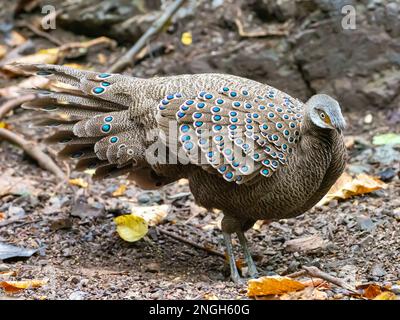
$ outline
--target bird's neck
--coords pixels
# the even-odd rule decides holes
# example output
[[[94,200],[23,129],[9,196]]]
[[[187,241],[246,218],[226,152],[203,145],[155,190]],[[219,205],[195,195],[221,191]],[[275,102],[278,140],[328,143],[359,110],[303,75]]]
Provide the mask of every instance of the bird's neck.
[[[313,123],[313,122],[307,112],[302,123],[300,131],[301,131],[301,137],[306,138],[304,143],[308,143],[312,142],[313,144],[317,140],[328,147],[331,146],[333,141],[336,137],[337,133],[335,130],[324,128],[319,127]]]

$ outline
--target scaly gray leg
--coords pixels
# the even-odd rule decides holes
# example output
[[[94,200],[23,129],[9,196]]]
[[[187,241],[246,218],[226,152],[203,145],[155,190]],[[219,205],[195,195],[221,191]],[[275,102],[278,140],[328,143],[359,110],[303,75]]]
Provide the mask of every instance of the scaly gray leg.
[[[231,238],[231,234],[227,233],[224,232],[223,235],[226,247],[229,260],[231,276],[231,279],[237,284],[241,283],[241,279],[237,269],[234,255],[233,250]]]
[[[254,278],[258,277],[258,272],[255,264],[252,258],[250,251],[248,247],[246,238],[243,232],[237,232],[237,235],[241,246],[244,253],[245,261],[246,261],[250,277]]]

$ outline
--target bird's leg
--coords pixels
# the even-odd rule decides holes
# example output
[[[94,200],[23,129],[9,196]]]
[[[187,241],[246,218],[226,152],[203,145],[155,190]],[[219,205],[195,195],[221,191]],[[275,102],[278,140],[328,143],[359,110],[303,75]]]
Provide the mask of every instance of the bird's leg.
[[[250,251],[248,247],[247,240],[242,230],[241,232],[237,232],[237,235],[244,254],[245,260],[246,261],[250,277],[254,278],[258,277],[258,272],[255,264],[251,255]]]
[[[231,279],[237,284],[241,283],[241,279],[237,268],[233,250],[231,238],[231,234],[224,232],[223,231],[223,235],[226,247],[229,260],[231,276]]]

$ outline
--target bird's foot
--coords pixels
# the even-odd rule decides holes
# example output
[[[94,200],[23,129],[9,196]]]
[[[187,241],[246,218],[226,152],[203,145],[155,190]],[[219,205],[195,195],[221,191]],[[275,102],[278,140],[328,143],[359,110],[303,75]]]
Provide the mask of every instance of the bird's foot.
[[[231,272],[231,276],[230,277],[233,282],[237,285],[240,285],[241,286],[245,284],[245,280],[241,277],[240,277],[239,273],[233,274]]]
[[[249,277],[253,279],[253,278],[257,278],[259,277],[259,273],[254,263],[254,261],[252,264],[248,265],[248,273]]]

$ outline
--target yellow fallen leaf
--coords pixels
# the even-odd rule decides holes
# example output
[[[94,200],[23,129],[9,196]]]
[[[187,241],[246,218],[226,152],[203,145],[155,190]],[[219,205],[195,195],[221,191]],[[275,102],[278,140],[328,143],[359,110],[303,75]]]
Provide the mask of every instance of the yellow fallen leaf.
[[[128,242],[134,242],[139,240],[147,234],[148,230],[148,224],[146,220],[142,217],[131,214],[132,215],[122,215],[115,218],[114,217],[114,221],[117,225],[117,231],[120,237],[124,240]]]
[[[117,197],[122,196],[126,191],[127,186],[123,184],[121,185],[120,185],[118,189],[112,193],[112,196]]]
[[[81,178],[76,178],[78,179],[70,179],[69,182],[71,185],[75,185],[80,187],[82,188],[86,188],[88,187],[88,183]]]
[[[191,45],[193,41],[191,32],[185,32],[182,34],[181,41],[182,43],[187,46]]]
[[[360,174],[353,178],[347,173],[343,173],[341,177],[335,183],[324,197],[317,205],[322,206],[329,203],[331,200],[338,199],[347,199],[353,196],[358,195],[369,193],[381,189],[388,187],[386,184],[377,178],[370,176],[366,174]]]
[[[280,295],[285,293],[303,290],[306,286],[302,283],[296,280],[292,279],[288,277],[274,276],[266,276],[255,279],[250,279],[248,282],[248,291],[247,295],[250,297],[258,296],[273,295]]]
[[[56,64],[59,58],[60,50],[59,48],[50,48],[48,49],[42,49],[38,51],[38,52],[31,55],[23,56],[16,60],[16,62],[21,63],[29,63],[36,64],[34,63],[45,64]]]
[[[374,298],[373,300],[398,300],[397,296],[392,292],[386,291],[384,292],[383,292]]]
[[[8,128],[8,124],[5,122],[0,121],[0,129],[7,129]]]
[[[25,280],[23,281],[1,281],[0,283],[0,287],[4,289],[6,293],[12,293],[31,288],[35,288],[40,287],[44,285],[49,281],[47,280]]]

